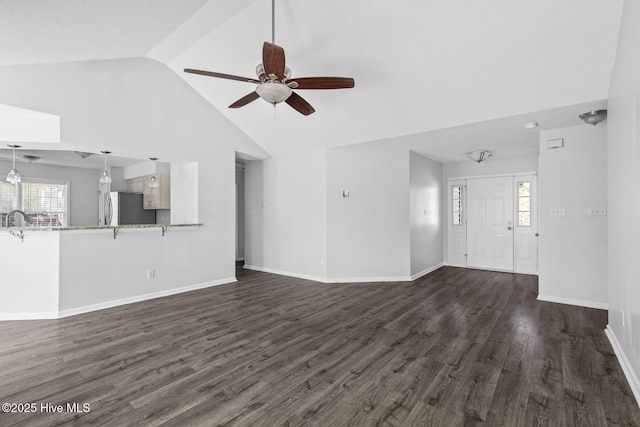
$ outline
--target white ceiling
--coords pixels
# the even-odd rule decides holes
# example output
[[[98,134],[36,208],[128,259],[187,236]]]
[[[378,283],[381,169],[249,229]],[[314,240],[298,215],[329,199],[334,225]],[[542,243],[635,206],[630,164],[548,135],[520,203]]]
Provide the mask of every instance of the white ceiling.
[[[196,12],[208,0],[0,0],[0,65],[44,63],[134,57],[142,57]]]
[[[283,104],[275,110],[261,99],[235,111],[226,106],[255,89],[252,84],[185,74],[183,68],[197,68],[251,77],[261,58],[262,43],[271,38],[271,0],[185,0],[178,2],[166,0],[0,0],[0,64],[32,63],[144,56],[166,63],[233,122],[272,155],[321,146],[337,146],[370,142],[376,146],[409,148],[444,162],[463,159],[466,151],[479,148],[491,149],[500,157],[537,153],[537,131],[523,132],[522,121],[538,120],[542,129],[581,123],[574,117],[588,107],[605,105],[618,35],[623,0],[516,0],[469,0],[389,2],[366,0],[276,0],[276,43],[284,47],[293,76],[337,75],[356,78],[355,89],[328,91],[296,91],[313,105],[317,112],[306,118]]]
[[[16,150],[16,163],[34,163],[82,168],[93,169],[102,169],[104,166],[104,156],[100,153],[89,153],[89,156],[82,157],[77,153],[73,151],[63,150],[55,150],[37,149],[21,147]],[[149,160],[108,155],[108,166],[125,167],[144,162],[152,162]],[[12,161],[12,150],[8,148],[0,148],[0,160]],[[39,158],[35,159],[28,156],[34,156]]]

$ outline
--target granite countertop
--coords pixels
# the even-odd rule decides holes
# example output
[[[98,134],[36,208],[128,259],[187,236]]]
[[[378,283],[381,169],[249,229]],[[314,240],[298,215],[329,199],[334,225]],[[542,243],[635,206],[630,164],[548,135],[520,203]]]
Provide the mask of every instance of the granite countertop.
[[[90,230],[103,230],[126,229],[158,228],[196,227],[203,225],[199,223],[193,223],[191,224],[137,224],[129,225],[107,226],[78,226],[56,227],[0,227],[0,232],[5,231],[67,231]]]

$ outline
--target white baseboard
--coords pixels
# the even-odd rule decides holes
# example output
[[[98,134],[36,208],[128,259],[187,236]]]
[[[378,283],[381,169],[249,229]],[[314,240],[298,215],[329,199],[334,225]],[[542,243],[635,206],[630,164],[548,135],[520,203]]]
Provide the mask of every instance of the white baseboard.
[[[422,271],[411,276],[411,280],[413,281],[440,268],[444,266],[443,262],[440,263]]]
[[[85,306],[63,310],[58,313],[58,318],[62,318],[71,316],[100,310],[114,307],[153,299],[177,294],[206,288],[235,282],[238,280],[234,277],[220,279],[215,281],[181,287],[136,296]]]
[[[370,277],[365,277],[329,278],[298,273],[274,269],[266,267],[262,267],[244,264],[244,268],[246,269],[263,272],[298,278],[329,284],[348,283],[379,282],[388,282],[411,281],[411,277],[407,276],[400,276],[394,277],[390,276]]]
[[[640,407],[640,382],[629,361],[612,328],[608,324],[605,330],[605,332],[619,361],[626,378],[633,393],[637,403]]]
[[[305,274],[286,271],[265,267],[255,266],[246,264],[242,267],[245,269],[268,273],[281,275],[285,276],[292,277],[324,283],[327,283],[327,279],[320,276],[309,275]]]
[[[56,312],[41,312],[19,313],[0,313],[0,321],[27,320],[52,319],[57,319],[119,306],[133,303],[177,294],[190,291],[236,282],[238,280],[234,277],[214,281],[177,288],[170,289],[157,292],[134,296],[90,305],[63,310]]]
[[[412,281],[410,276],[382,276],[378,277],[368,277],[334,278],[328,278],[326,283],[340,284],[341,283],[364,283],[368,282],[372,283],[389,282],[403,282]]]
[[[0,313],[0,321],[8,321],[31,320],[49,320],[58,318],[58,312],[30,312],[26,313]]]
[[[536,300],[543,301],[564,304],[605,310],[608,310],[608,304],[599,302],[584,300],[569,298],[559,297],[539,294]]]

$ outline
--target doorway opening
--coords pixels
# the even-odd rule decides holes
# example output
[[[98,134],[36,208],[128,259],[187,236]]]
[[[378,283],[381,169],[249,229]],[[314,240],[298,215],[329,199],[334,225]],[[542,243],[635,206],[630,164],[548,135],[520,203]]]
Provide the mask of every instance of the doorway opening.
[[[448,224],[447,255],[448,265],[472,268],[528,274],[537,274],[538,245],[537,240],[537,176],[533,173],[514,175],[452,179],[448,180]]]

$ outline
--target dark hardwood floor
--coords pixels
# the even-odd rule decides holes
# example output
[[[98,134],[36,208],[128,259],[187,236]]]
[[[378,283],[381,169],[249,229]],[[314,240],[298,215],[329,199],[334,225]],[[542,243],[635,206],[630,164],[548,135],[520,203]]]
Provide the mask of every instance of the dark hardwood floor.
[[[537,277],[444,267],[412,283],[323,284],[239,269],[236,283],[53,321],[0,322],[0,402],[38,404],[36,413],[0,414],[0,426],[103,425],[304,426],[573,426],[640,425],[640,412],[604,332],[607,320],[605,311],[536,301]],[[41,404],[61,405],[89,403],[90,412],[41,413]]]

